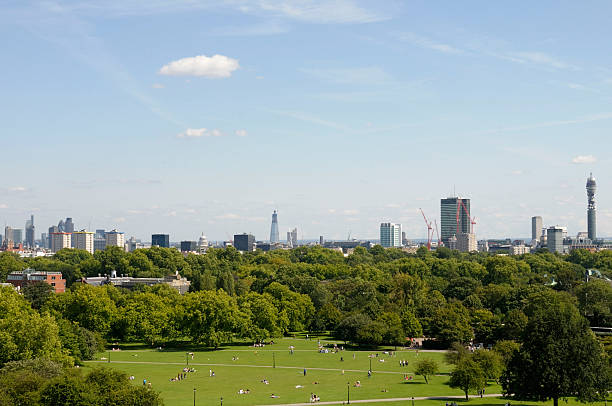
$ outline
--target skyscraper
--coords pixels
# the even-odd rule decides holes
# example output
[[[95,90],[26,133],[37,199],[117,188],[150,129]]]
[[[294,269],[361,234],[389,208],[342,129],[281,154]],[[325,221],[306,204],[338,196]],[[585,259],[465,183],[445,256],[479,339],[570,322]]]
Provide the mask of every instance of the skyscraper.
[[[12,229],[13,237],[13,241],[15,245],[19,245],[19,244],[23,243],[23,230],[21,229]]]
[[[170,247],[169,236],[168,234],[153,234],[152,237],[152,241],[151,245],[153,246],[157,246],[165,248],[169,248]]]
[[[287,243],[290,247],[294,248],[297,247],[297,241],[298,235],[297,228],[295,228],[292,230],[287,232]]]
[[[12,227],[8,226],[5,227],[4,238],[3,243],[8,247],[12,248],[12,244],[14,244],[13,230],[14,230]]]
[[[539,242],[542,231],[543,224],[542,217],[540,216],[535,216],[533,217],[532,218],[532,241],[536,241]]]
[[[459,233],[471,233],[471,225],[470,221],[471,211],[470,199],[463,199],[456,197],[448,197],[450,198],[441,199],[441,228],[440,226],[441,239],[445,246],[449,247],[450,238],[457,235]],[[461,207],[465,205],[465,209]]]
[[[64,231],[68,233],[73,233],[74,231],[74,224],[72,218],[68,217],[65,222],[64,225]]]
[[[35,245],[35,232],[34,221],[34,217],[32,214],[30,220],[26,221],[25,229],[26,239],[26,245],[32,249]]]
[[[401,247],[401,224],[389,223],[380,223],[380,242],[382,246],[386,248],[393,247]]]
[[[277,212],[275,209],[272,216],[271,232],[270,233],[270,242],[273,243],[278,243],[279,241],[279,234],[278,223]]]
[[[587,200],[588,204],[587,211],[588,238],[592,240],[592,241],[596,240],[596,209],[595,202],[596,182],[591,172],[589,179],[588,177],[586,185],[587,195]]]
[[[549,252],[554,253],[564,253],[563,242],[563,238],[564,228],[556,226],[552,226],[547,229],[547,247]]]
[[[116,246],[122,248],[120,249],[125,249],[125,237],[123,232],[120,232],[115,229],[108,232],[105,232],[105,236],[106,242],[105,247]]]

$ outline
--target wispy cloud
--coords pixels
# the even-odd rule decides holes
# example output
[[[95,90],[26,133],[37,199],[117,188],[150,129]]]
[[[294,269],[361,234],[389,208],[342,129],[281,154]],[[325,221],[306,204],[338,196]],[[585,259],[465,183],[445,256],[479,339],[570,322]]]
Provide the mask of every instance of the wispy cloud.
[[[304,112],[294,111],[269,110],[271,113],[296,119],[302,121],[311,123],[335,129],[343,131],[351,130],[346,126],[341,124],[326,120],[320,118],[310,114]]]
[[[28,190],[26,187],[22,186],[16,186],[8,188],[9,192],[24,192]]]
[[[444,53],[449,54],[461,54],[465,52],[464,50],[455,47],[451,45],[433,40],[429,38],[417,35],[409,32],[410,33],[399,33],[398,38],[402,41],[407,42],[420,47]]]
[[[0,204],[0,209],[6,209],[10,207],[6,204]]]
[[[579,124],[612,119],[612,112],[606,112],[604,113],[600,113],[583,116],[575,119],[565,120],[549,121],[518,126],[502,127],[495,129],[487,130],[474,134],[477,135],[483,135],[507,132],[525,131],[534,129]]]
[[[353,0],[210,0],[84,0],[70,4],[53,5],[57,7],[67,8],[80,14],[118,16],[162,14],[200,10],[234,10],[245,14],[271,16],[311,23],[324,24],[338,23],[342,24],[375,22],[389,19],[389,15],[363,7]]]
[[[560,60],[555,57],[542,52],[509,52],[504,55],[510,61],[521,63],[527,63],[541,65],[546,66],[557,69],[561,69],[580,70],[577,66],[571,64]]]
[[[597,162],[597,158],[592,155],[579,155],[575,157],[570,161],[574,164],[591,164]]]
[[[232,213],[225,213],[227,214],[218,215],[213,218],[221,220],[235,219],[239,219],[240,217],[239,215]]]
[[[309,68],[301,68],[300,71],[319,79],[329,82],[343,84],[380,84],[392,81],[392,77],[388,73],[378,66],[374,66],[370,67],[345,68],[337,69]]]
[[[248,135],[247,131],[243,129],[238,129],[240,130],[236,130],[235,133],[237,136],[244,137]]]
[[[152,86],[152,88],[157,89],[163,89],[165,86],[163,84],[155,83]]]
[[[210,57],[203,55],[192,57],[183,58],[169,63],[161,68],[158,73],[162,75],[177,76],[191,76],[211,78],[226,78],[231,76],[233,72],[240,67],[238,60],[222,55],[217,54]]]
[[[189,138],[212,137],[218,137],[226,135],[222,131],[218,129],[214,129],[200,128],[199,129],[195,128],[189,128],[182,132],[177,134],[177,138]]]

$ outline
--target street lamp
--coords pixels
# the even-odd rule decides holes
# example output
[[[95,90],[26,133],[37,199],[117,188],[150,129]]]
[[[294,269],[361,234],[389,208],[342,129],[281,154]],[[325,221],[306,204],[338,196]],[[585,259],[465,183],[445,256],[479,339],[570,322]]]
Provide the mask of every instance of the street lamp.
[[[221,397],[220,400],[220,405],[223,406],[223,397]]]
[[[350,382],[347,382],[347,404],[350,404]]]
[[[370,373],[372,370],[372,360],[370,356],[369,361],[369,366],[370,364],[369,369]]]
[[[196,389],[194,386],[193,391],[193,405],[195,406],[196,404]]]
[[[273,368],[275,368],[275,354],[273,351]]]
[[[189,363],[188,361],[189,359],[189,354],[187,351],[186,356],[186,364],[188,367]]]
[[[112,362],[111,361],[111,352],[109,349],[108,354],[108,363]]]
[[[412,397],[412,406],[414,406],[414,397]]]

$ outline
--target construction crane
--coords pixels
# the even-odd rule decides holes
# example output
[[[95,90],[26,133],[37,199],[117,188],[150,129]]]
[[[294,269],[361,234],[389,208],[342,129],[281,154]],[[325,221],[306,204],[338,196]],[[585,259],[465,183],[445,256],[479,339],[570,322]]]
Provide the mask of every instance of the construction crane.
[[[422,209],[420,207],[419,209],[421,212],[427,227],[427,249],[431,251],[431,243],[433,235],[433,231],[432,224],[426,217]]]
[[[457,229],[457,236],[460,232],[460,222],[461,208],[462,208],[468,218],[470,224],[469,233],[473,233],[475,223],[476,225],[475,217],[470,217],[470,214],[466,206],[463,201],[463,199],[457,199],[457,209],[456,213]]]
[[[438,230],[437,222],[435,218],[434,220],[435,228],[437,239],[437,245],[438,247],[442,246],[442,244]]]

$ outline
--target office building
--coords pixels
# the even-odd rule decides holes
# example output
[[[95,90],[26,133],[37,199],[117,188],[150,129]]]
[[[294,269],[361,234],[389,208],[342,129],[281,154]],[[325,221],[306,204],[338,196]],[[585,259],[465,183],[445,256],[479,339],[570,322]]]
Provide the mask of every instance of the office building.
[[[12,240],[15,246],[16,246],[23,243],[23,229],[12,229],[12,234],[13,238]]]
[[[470,199],[463,199],[456,197],[448,197],[450,198],[441,199],[441,218],[440,229],[441,239],[445,246],[450,247],[450,239],[451,237],[461,233],[471,233],[471,223],[470,223],[471,211]]]
[[[92,254],[94,253],[94,233],[84,230],[80,230],[82,231],[77,231],[72,233],[72,244],[73,248],[78,249],[85,250]]]
[[[164,248],[169,248],[170,246],[169,235],[167,234],[152,234],[151,246],[158,246]]]
[[[43,272],[37,271],[28,268],[28,270],[13,272],[7,275],[7,282],[20,289],[30,284],[41,281],[45,282],[52,286],[55,293],[61,293],[65,292],[66,285],[66,281],[63,277],[61,272]]]
[[[325,237],[321,236],[319,238],[319,245],[323,246],[324,244],[324,238]]]
[[[456,237],[456,247],[458,251],[463,252],[473,252],[478,251],[478,246],[475,234],[473,233],[459,233]]]
[[[564,253],[563,241],[564,239],[564,234],[565,228],[557,226],[552,226],[547,229],[547,247],[549,252],[554,253]]]
[[[250,234],[244,233],[240,234],[234,235],[234,247],[239,251],[246,251],[250,252],[255,250],[255,237]]]
[[[297,227],[292,230],[287,232],[287,245],[292,248],[298,247],[297,246],[297,242],[298,234]]]
[[[94,252],[102,250],[104,250],[106,246],[106,242],[105,231],[104,229],[96,229],[94,236]]]
[[[383,247],[387,248],[392,247],[401,247],[401,224],[389,223],[380,223],[380,243]]]
[[[542,233],[543,225],[542,217],[540,216],[536,216],[532,217],[532,241],[538,242],[540,241],[540,237]]]
[[[591,172],[589,179],[588,177],[586,185],[587,195],[587,216],[588,238],[592,241],[596,241],[596,208],[595,204],[596,182]]]
[[[74,225],[72,218],[68,217],[64,223],[64,232],[71,233],[73,233],[75,228]]]
[[[195,252],[197,249],[197,242],[195,241],[181,241],[180,245],[181,251],[182,252]]]
[[[115,229],[108,232],[105,232],[105,248],[108,247],[114,246],[119,247],[123,249],[125,249],[125,237],[123,232],[120,232]]]
[[[4,235],[3,245],[12,248],[13,244],[14,246],[13,228],[9,226],[5,226]]]
[[[58,226],[50,226],[48,230],[46,245],[46,248],[51,249],[52,247],[52,237],[51,237],[53,233],[57,233],[60,232]]]
[[[277,212],[275,209],[272,216],[271,230],[270,235],[270,243],[274,244],[279,242],[279,236],[278,221]]]
[[[34,217],[32,214],[30,219],[26,221],[25,230],[26,245],[31,248],[35,248],[35,236]]]
[[[72,234],[63,232],[56,232],[50,234],[51,240],[51,250],[55,253],[62,249],[67,248],[72,248]]]

